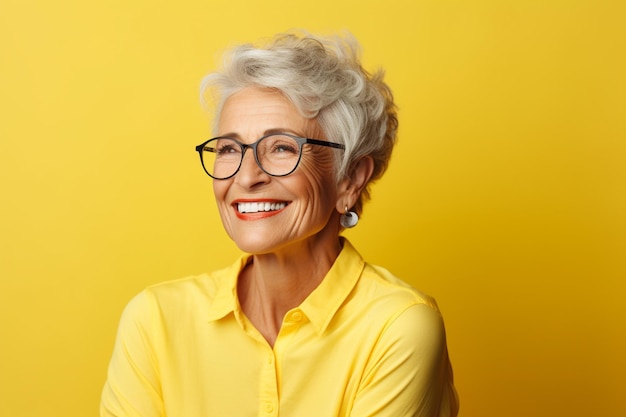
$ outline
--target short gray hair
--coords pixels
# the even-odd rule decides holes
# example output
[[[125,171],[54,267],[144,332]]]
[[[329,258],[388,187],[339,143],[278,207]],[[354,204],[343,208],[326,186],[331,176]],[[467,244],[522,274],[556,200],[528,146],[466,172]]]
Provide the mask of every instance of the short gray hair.
[[[243,44],[235,47],[225,54],[223,65],[219,71],[209,74],[202,80],[201,93],[204,100],[208,89],[212,89],[217,93],[215,115],[217,121],[225,100],[239,90],[252,86],[275,89],[285,95],[305,118],[316,118],[328,140],[345,144],[345,152],[337,152],[336,173],[338,181],[347,176],[362,157],[369,156],[374,160],[374,170],[370,183],[382,176],[386,169],[395,143],[398,124],[396,109],[391,90],[383,81],[383,71],[379,70],[371,75],[361,67],[359,43],[351,35],[324,37],[303,33],[278,34],[264,45]],[[360,214],[365,201],[370,198],[369,182],[353,209]]]

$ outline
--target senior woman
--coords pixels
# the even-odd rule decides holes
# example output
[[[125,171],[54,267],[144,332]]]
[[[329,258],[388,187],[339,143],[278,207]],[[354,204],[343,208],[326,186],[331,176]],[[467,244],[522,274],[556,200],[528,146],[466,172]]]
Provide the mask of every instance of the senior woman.
[[[151,286],[130,301],[122,317],[101,404],[101,416],[235,417],[254,416],[320,417],[405,416],[441,417],[456,416],[458,408],[442,318],[433,299],[410,287],[383,268],[366,263],[349,241],[339,235],[344,228],[355,226],[368,196],[368,186],[385,172],[396,137],[397,121],[392,95],[379,73],[372,76],[362,69],[358,56],[358,46],[352,38],[321,38],[306,34],[285,34],[259,46],[245,45],[232,49],[221,70],[206,77],[202,89],[218,93],[215,137],[197,146],[203,168],[211,178],[222,222],[229,236],[246,255],[227,268],[212,273]]]

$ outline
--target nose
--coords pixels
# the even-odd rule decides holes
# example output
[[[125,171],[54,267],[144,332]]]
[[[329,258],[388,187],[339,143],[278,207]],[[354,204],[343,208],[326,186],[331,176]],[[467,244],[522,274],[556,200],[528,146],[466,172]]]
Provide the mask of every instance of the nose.
[[[266,183],[270,180],[270,176],[263,171],[257,163],[255,159],[253,150],[251,148],[247,148],[244,152],[243,157],[239,171],[235,174],[235,183],[247,188],[251,188],[259,184]]]

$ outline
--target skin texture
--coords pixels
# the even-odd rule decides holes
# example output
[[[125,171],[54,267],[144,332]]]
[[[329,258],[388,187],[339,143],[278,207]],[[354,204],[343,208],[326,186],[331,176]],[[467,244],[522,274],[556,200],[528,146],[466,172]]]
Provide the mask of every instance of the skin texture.
[[[274,343],[286,312],[297,306],[317,287],[328,271],[341,249],[339,238],[339,216],[356,201],[371,175],[374,165],[370,158],[364,158],[356,164],[350,177],[337,184],[334,178],[332,153],[339,150],[323,147],[305,145],[301,162],[293,173],[285,177],[273,177],[263,172],[256,163],[251,150],[246,151],[240,171],[230,179],[213,181],[214,194],[225,230],[241,250],[253,254],[253,261],[242,271],[238,284],[239,300],[244,312],[270,345]],[[218,134],[235,138],[244,143],[251,143],[266,134],[278,131],[290,133],[304,137],[327,140],[315,119],[308,119],[299,114],[296,108],[281,93],[274,90],[248,87],[232,95],[226,100],[219,119]],[[237,201],[266,201],[287,203],[284,208],[276,212],[238,213]]]

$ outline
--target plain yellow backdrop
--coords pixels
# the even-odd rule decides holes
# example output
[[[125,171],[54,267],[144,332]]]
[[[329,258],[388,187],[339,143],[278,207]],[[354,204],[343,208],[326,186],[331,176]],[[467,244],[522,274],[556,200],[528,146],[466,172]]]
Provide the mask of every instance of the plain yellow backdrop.
[[[215,65],[221,49],[236,42],[250,41],[295,27],[323,33],[350,30],[362,43],[367,68],[384,67],[400,108],[400,141],[387,175],[376,185],[360,225],[347,234],[370,262],[383,265],[437,299],[444,313],[463,417],[542,416],[625,416],[626,323],[626,110],[624,2],[597,0],[498,1],[494,0],[317,1],[305,3],[281,0],[253,1],[0,0],[0,417],[95,416],[119,317],[126,302],[147,285],[228,265],[239,254],[222,230],[212,198],[211,184],[192,149],[210,134],[209,118],[201,110],[197,91],[201,77]]]

